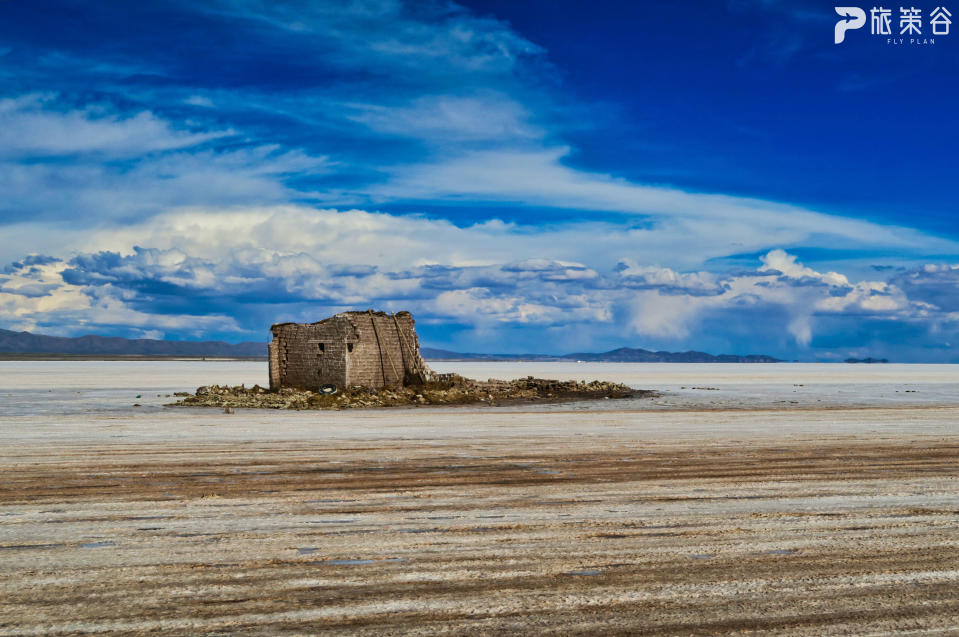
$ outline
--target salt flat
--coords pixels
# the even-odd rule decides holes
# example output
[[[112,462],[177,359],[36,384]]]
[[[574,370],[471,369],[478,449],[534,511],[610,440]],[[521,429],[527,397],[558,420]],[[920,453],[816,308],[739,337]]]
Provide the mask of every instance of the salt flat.
[[[219,362],[183,363],[0,362],[0,635],[113,633],[204,634],[714,634],[954,634],[959,628],[959,375],[955,366],[603,365],[444,364],[442,370],[497,377],[601,378],[662,391],[660,399],[512,408],[466,408],[307,412],[268,412],[162,408],[166,394],[213,382],[262,384],[263,364]]]

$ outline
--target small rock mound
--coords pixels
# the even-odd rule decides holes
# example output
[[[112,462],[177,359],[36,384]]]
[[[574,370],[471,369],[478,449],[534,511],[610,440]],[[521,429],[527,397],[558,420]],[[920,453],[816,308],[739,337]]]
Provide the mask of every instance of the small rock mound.
[[[447,373],[439,380],[421,385],[374,389],[363,387],[351,387],[333,394],[288,388],[271,391],[257,385],[250,388],[213,385],[199,387],[194,394],[184,396],[174,406],[200,406],[228,408],[310,409],[335,409],[435,405],[461,405],[482,403],[496,405],[526,402],[555,402],[653,395],[653,392],[637,391],[623,384],[599,381],[586,382],[539,379],[531,376],[524,379],[478,381]]]

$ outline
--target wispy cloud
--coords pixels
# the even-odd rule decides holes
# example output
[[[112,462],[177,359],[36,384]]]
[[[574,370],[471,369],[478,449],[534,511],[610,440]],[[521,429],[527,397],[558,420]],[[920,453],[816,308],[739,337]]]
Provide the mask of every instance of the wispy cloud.
[[[476,141],[516,144],[543,138],[546,132],[531,122],[532,116],[522,105],[502,94],[490,92],[468,95],[444,94],[417,98],[408,103],[394,106],[355,103],[344,105],[350,112],[347,117],[378,132],[405,137],[413,137],[434,144],[463,148],[462,144]]]
[[[557,147],[531,151],[510,150],[478,152],[421,165],[396,167],[393,179],[369,190],[380,199],[406,198],[425,201],[491,201],[608,212],[647,219],[651,224],[645,229],[628,231],[637,249],[655,255],[656,260],[688,266],[703,262],[708,258],[784,245],[811,243],[825,247],[879,246],[908,252],[956,254],[958,246],[954,241],[936,238],[908,228],[889,226],[808,210],[801,207],[742,197],[687,192],[680,189],[642,185],[608,175],[574,169],[562,163],[569,153],[569,148]]]
[[[232,130],[196,131],[177,127],[147,111],[123,116],[107,112],[106,106],[90,105],[81,110],[67,108],[52,95],[29,95],[0,100],[0,223],[16,223],[25,219],[65,221],[72,225],[99,225],[153,214],[177,205],[205,203],[211,205],[284,201],[297,195],[283,183],[285,177],[324,173],[329,170],[327,157],[311,157],[300,151],[265,145],[209,145],[214,141],[221,142],[237,136]]]
[[[543,55],[544,51],[500,21],[476,16],[454,3],[420,3],[415,5],[394,0],[370,0],[315,3],[280,3],[261,1],[238,0],[190,6],[195,10],[243,18],[286,33],[290,37],[323,38],[316,46],[325,50],[327,60],[347,68],[366,68],[377,66],[387,71],[415,73],[417,78],[448,76],[488,73],[498,74],[509,71],[526,58]]]
[[[128,115],[104,112],[104,107],[90,106],[80,110],[59,107],[55,95],[28,94],[14,98],[0,99],[0,158],[9,160],[82,155],[88,159],[109,160],[140,156],[152,153],[196,146],[210,140],[236,135],[232,130],[197,132],[175,129],[167,122],[146,111]]]

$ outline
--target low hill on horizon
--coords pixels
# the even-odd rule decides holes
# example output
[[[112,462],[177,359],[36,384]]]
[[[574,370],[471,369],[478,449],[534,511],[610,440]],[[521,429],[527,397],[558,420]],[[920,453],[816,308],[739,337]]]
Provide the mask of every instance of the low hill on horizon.
[[[587,353],[575,353],[566,355],[565,358],[587,361],[618,362],[704,362],[727,363],[774,363],[783,361],[767,355],[756,355],[752,354],[743,356],[727,354],[714,355],[703,352],[690,350],[683,352],[653,351],[637,348],[623,347],[599,354]]]
[[[128,339],[120,337],[106,337],[95,335],[87,335],[79,337],[59,337],[0,329],[0,354],[37,354],[83,356],[100,356],[223,357],[234,358],[267,357],[267,343],[247,342],[233,344],[221,341],[171,341],[151,339]]]
[[[234,344],[221,341],[181,341],[146,339],[131,339],[93,335],[74,337],[60,337],[0,329],[0,355],[97,356],[192,357],[249,358],[265,358],[267,354],[267,342],[246,342]],[[772,357],[763,355],[713,355],[699,351],[675,352],[656,351],[624,347],[601,353],[574,353],[559,355],[517,354],[488,354],[462,353],[422,346],[421,353],[425,359],[439,361],[542,361],[635,362],[680,362],[765,363],[782,362]]]
[[[783,361],[767,355],[714,355],[697,351],[676,352],[658,351],[624,347],[601,353],[572,353],[560,355],[511,354],[466,354],[424,347],[420,350],[426,360],[476,360],[499,361],[571,361],[594,362],[670,362],[693,363],[774,363]]]

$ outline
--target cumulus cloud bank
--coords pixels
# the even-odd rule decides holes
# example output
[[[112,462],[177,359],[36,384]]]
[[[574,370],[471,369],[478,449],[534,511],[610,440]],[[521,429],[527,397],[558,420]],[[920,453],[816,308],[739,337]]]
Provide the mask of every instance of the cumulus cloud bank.
[[[444,344],[462,344],[493,329],[519,335],[530,329],[548,332],[552,341],[535,343],[538,348],[560,351],[563,343],[580,344],[584,332],[591,344],[665,346],[705,343],[737,349],[743,347],[808,359],[832,354],[815,348],[821,326],[854,334],[867,321],[878,332],[909,326],[947,340],[959,330],[959,314],[947,301],[959,294],[958,266],[925,266],[879,279],[852,280],[839,272],[819,272],[780,248],[757,257],[754,269],[732,269],[722,272],[684,271],[641,261],[614,238],[618,226],[590,224],[606,246],[616,246],[623,256],[594,260],[593,250],[576,246],[583,229],[574,227],[537,230],[497,222],[459,228],[446,221],[352,210],[343,212],[287,206],[196,215],[192,210],[170,213],[118,230],[104,230],[88,237],[89,249],[69,257],[32,256],[9,264],[0,276],[0,319],[8,327],[73,333],[118,326],[176,335],[231,334],[260,337],[271,320],[315,320],[333,311],[368,306],[415,310],[427,334]],[[460,325],[461,333],[452,335],[429,326]],[[712,332],[719,323],[726,326],[718,339]],[[539,252],[540,257],[514,259]]]

